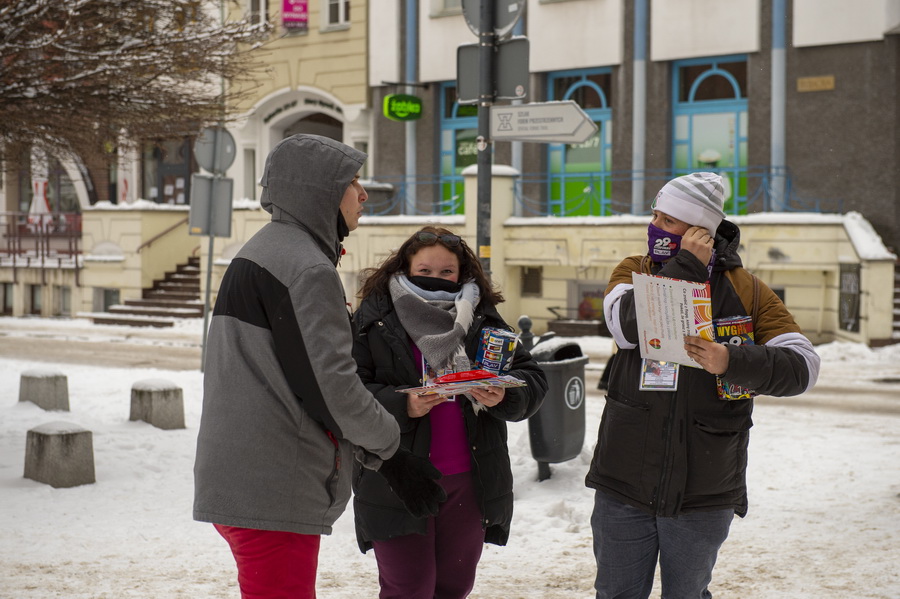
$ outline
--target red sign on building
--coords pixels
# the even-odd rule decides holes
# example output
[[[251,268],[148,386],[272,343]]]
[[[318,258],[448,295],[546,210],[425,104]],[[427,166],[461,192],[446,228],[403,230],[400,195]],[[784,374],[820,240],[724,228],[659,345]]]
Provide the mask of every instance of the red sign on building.
[[[306,31],[308,28],[308,0],[283,0],[282,13],[282,23],[285,28],[294,31]]]

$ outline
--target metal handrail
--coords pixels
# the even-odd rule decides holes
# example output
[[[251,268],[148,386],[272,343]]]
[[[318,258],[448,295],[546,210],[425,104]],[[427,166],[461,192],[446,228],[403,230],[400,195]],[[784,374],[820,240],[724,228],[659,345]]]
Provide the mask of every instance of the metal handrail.
[[[38,214],[32,214],[24,212],[0,212],[0,256],[12,268],[14,282],[18,283],[18,268],[41,268],[42,284],[46,284],[46,268],[51,267],[61,268],[70,267],[75,269],[76,285],[80,285],[82,218],[80,213],[67,213],[57,212]]]
[[[173,231],[182,225],[189,223],[189,217],[185,217],[184,219],[177,222],[140,245],[136,248],[136,253],[140,253],[145,247],[149,247],[153,243],[169,233]]]

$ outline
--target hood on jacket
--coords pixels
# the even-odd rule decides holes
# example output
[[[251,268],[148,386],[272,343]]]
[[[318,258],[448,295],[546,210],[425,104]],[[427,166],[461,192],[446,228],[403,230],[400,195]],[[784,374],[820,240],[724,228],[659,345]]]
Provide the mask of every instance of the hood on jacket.
[[[738,253],[740,245],[740,230],[737,225],[727,220],[723,220],[716,231],[715,245],[716,257],[716,262],[714,266],[714,270],[728,270],[742,266],[742,261]]]
[[[310,233],[330,259],[336,263],[340,255],[340,243],[349,230],[340,213],[340,206],[343,196],[367,158],[367,154],[329,138],[308,134],[297,134],[280,141],[267,157],[260,184],[263,188],[261,196],[261,207],[272,214],[272,220],[299,225]]]

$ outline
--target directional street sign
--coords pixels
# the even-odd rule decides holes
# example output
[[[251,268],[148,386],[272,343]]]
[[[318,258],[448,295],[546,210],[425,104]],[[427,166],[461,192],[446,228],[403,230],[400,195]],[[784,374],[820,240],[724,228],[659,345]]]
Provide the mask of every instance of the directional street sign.
[[[490,131],[491,138],[496,141],[516,141],[575,144],[585,142],[599,130],[597,126],[575,101],[562,101],[558,102],[534,103],[508,106],[490,106]]]

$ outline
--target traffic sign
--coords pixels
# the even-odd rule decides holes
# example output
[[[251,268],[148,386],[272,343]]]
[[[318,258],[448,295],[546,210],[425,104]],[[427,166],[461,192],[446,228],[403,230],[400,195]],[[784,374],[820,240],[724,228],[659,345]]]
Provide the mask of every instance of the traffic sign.
[[[481,18],[480,14],[482,1],[494,1],[494,34],[499,37],[503,37],[511,32],[524,10],[526,2],[525,0],[462,0],[462,9],[465,20],[470,29],[476,36],[480,36],[480,24]]]
[[[189,218],[189,234],[214,237],[231,237],[233,179],[216,176],[212,177],[196,173],[191,176],[191,196]]]
[[[525,37],[516,37],[509,40],[498,42],[494,56],[493,77],[493,87],[494,99],[523,99],[527,94],[529,75],[529,40]],[[459,104],[474,104],[479,102],[479,44],[466,44],[458,47],[457,58],[457,94]]]
[[[219,127],[209,127],[204,129],[194,146],[194,154],[200,166],[210,172],[223,174],[234,162],[236,153],[235,139],[226,129]]]
[[[492,140],[577,144],[585,142],[598,131],[598,127],[575,101],[561,101],[557,102],[534,103],[508,106],[490,106],[491,135]]]

